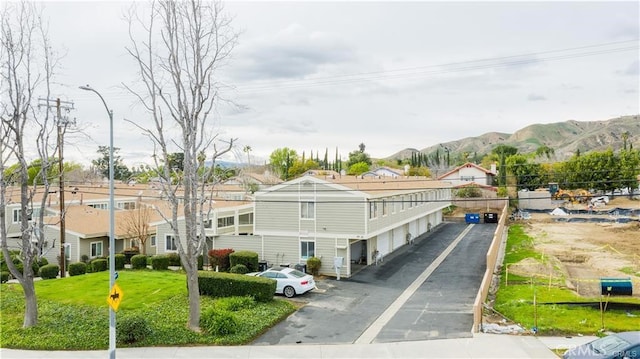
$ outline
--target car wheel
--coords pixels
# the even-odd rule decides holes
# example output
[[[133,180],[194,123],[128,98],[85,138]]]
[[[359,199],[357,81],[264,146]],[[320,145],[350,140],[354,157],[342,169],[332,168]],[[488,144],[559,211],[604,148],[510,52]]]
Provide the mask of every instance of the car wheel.
[[[293,287],[289,286],[288,286],[283,289],[283,293],[287,298],[291,298],[295,296],[295,290]]]

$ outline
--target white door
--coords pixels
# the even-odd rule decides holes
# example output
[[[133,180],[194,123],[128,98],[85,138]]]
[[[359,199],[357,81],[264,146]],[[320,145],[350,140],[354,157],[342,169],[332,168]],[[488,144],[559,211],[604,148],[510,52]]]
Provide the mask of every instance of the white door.
[[[389,239],[389,234],[390,233],[386,232],[377,236],[377,249],[381,255],[385,255],[389,253],[390,252]]]

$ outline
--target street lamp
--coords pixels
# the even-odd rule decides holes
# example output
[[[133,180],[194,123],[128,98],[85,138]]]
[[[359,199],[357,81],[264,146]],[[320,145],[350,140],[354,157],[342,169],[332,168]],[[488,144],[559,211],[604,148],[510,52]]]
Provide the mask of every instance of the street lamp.
[[[113,142],[113,111],[109,109],[104,99],[100,93],[88,85],[84,86],[79,86],[80,89],[93,92],[99,96],[105,107],[109,115],[110,133],[109,156],[109,293],[114,286],[115,282],[115,237],[114,225],[115,221],[114,216],[114,157],[113,153],[114,149]],[[110,305],[109,314],[109,359],[115,359],[116,337],[116,321],[114,309]]]

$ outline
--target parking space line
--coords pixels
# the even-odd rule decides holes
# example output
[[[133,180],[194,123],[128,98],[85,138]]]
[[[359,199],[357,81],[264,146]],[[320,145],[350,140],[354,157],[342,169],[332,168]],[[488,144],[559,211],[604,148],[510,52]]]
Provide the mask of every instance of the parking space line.
[[[414,281],[403,292],[355,341],[354,344],[370,344],[385,326],[399,310],[410,298],[422,284],[435,270],[445,259],[472,228],[475,224],[469,224],[465,229]]]

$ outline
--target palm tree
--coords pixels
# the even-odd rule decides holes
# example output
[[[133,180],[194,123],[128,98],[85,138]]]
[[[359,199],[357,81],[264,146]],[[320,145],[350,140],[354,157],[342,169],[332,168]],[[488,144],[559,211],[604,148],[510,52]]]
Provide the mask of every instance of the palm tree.
[[[252,150],[251,146],[247,145],[246,144],[243,148],[243,152],[247,153],[248,163],[248,168],[250,171],[250,153]]]

